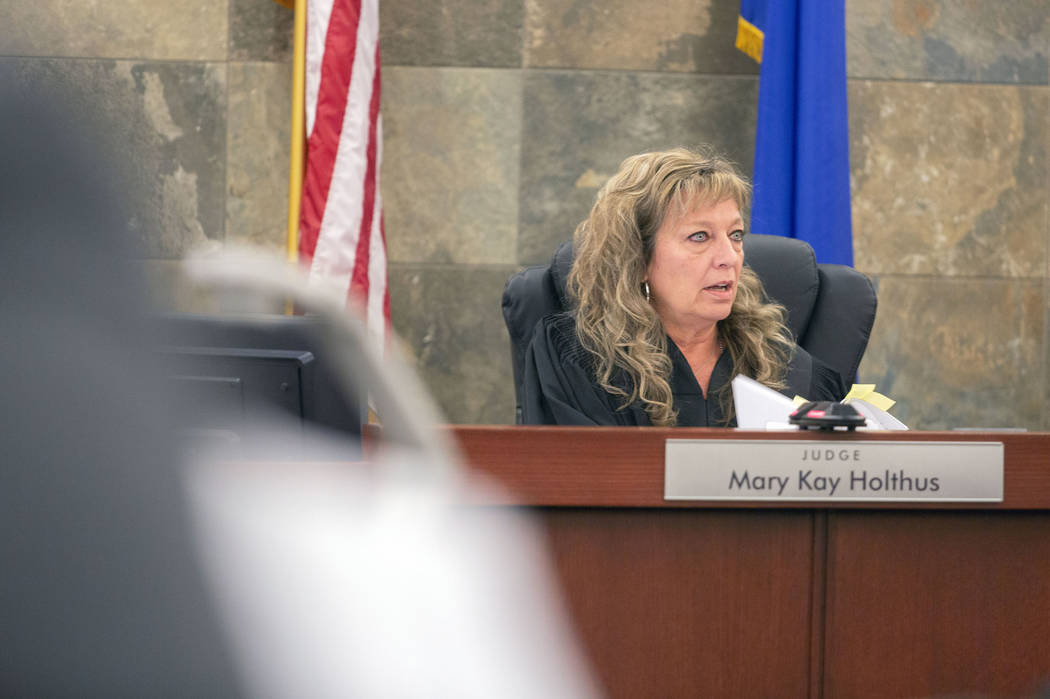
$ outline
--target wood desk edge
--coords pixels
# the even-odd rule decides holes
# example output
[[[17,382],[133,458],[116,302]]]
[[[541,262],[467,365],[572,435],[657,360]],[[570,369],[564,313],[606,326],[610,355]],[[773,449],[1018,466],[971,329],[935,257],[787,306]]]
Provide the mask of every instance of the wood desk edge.
[[[491,425],[451,425],[444,428],[452,433],[472,471],[494,478],[506,489],[502,496],[486,496],[485,502],[534,506],[702,508],[994,510],[1050,510],[1050,433],[978,431],[954,432],[841,432],[751,431],[704,428],[507,426]],[[1003,503],[869,502],[665,501],[663,495],[664,441],[668,439],[815,440],[841,444],[856,441],[955,442],[1002,442],[1005,456],[1004,499]]]

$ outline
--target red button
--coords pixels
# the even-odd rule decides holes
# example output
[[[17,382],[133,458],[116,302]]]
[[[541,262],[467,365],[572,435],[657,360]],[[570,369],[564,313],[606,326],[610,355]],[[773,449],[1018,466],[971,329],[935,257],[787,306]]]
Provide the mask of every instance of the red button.
[[[821,410],[812,410],[807,413],[807,417],[816,418],[821,418],[825,416],[825,411]]]

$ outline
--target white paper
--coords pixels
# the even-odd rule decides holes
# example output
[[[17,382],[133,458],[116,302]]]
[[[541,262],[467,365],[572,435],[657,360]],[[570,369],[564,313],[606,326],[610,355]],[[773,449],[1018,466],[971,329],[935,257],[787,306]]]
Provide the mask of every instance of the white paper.
[[[746,376],[739,375],[732,380],[732,387],[738,428],[762,430],[767,429],[767,423],[784,423],[788,421],[788,417],[795,407],[792,400],[777,392]]]
[[[867,419],[869,428],[898,431],[910,429],[905,424],[887,412],[862,399],[854,399],[845,400]]]

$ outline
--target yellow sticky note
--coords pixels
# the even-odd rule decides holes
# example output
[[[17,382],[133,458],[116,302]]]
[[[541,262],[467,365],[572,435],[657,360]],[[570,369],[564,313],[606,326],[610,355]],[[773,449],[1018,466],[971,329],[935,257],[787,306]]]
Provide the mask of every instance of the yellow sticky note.
[[[895,401],[880,393],[873,391],[863,399],[881,410],[888,412],[891,407],[895,405]]]
[[[793,403],[796,408],[807,402],[808,400],[796,394],[793,399]]]
[[[876,385],[872,384],[853,384],[843,401],[847,401],[851,399],[865,399],[867,395],[874,391]]]
[[[864,400],[877,408],[884,411],[888,411],[895,403],[895,401],[882,394],[875,391],[875,384],[854,384],[842,402],[847,402],[852,399]]]

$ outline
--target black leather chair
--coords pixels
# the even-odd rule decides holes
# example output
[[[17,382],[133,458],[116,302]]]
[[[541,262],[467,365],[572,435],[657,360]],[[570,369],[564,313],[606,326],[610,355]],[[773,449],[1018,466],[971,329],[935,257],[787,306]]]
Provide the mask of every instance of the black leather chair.
[[[804,241],[772,235],[750,234],[745,239],[745,263],[759,275],[770,298],[785,306],[788,312],[788,326],[800,346],[839,372],[848,386],[854,380],[869,339],[876,313],[877,299],[874,287],[866,276],[848,266],[817,263],[812,248]],[[509,333],[517,403],[517,421],[521,421],[521,401],[524,355],[537,322],[545,316],[570,308],[565,284],[573,259],[572,242],[565,242],[557,249],[550,264],[530,267],[512,276],[506,285],[502,299],[502,310]]]

